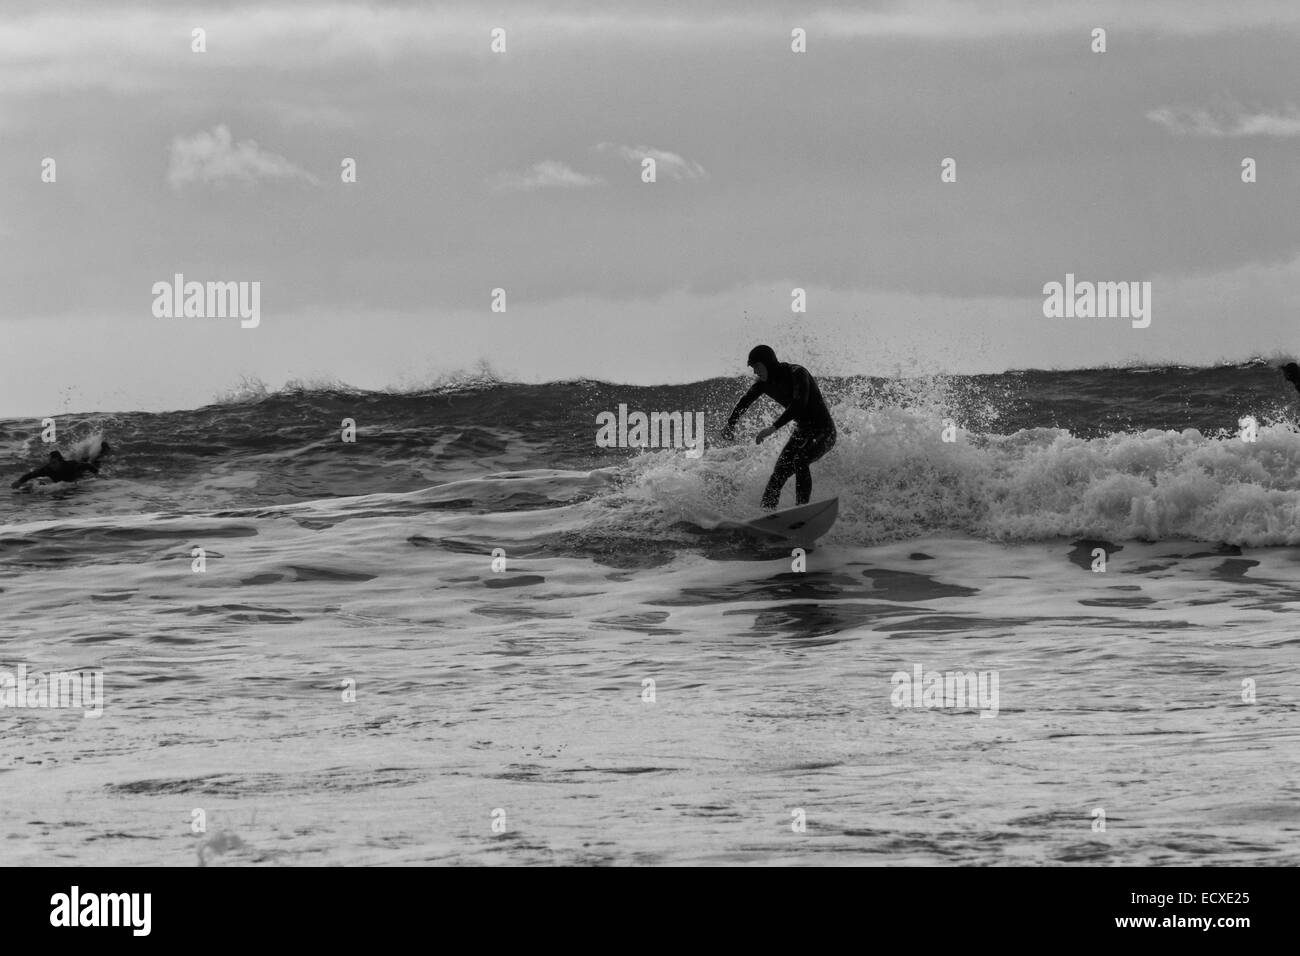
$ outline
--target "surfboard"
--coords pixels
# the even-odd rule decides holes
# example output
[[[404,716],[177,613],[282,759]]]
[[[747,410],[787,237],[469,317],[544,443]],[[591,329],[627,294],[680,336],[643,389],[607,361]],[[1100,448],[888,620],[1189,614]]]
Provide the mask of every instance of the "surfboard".
[[[832,527],[838,516],[838,498],[832,498],[772,513],[750,521],[736,523],[727,521],[723,526],[733,530],[743,530],[771,540],[783,540],[801,544],[810,544],[825,533]]]

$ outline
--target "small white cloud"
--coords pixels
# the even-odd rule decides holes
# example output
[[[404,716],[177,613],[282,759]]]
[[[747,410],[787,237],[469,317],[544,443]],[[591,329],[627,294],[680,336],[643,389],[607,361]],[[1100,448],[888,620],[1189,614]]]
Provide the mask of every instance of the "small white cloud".
[[[224,125],[218,125],[210,132],[202,131],[190,137],[176,137],[172,143],[167,181],[175,190],[187,184],[199,182],[211,183],[232,180],[250,183],[265,179],[276,180],[300,180],[319,186],[319,180],[281,156],[261,149],[254,140],[233,142],[230,130]]]
[[[604,142],[595,146],[599,152],[615,154],[627,162],[639,165],[644,158],[654,158],[657,172],[676,180],[695,180],[707,178],[708,174],[700,164],[686,159],[676,153],[644,146],[629,146]]]
[[[1218,138],[1229,138],[1253,136],[1290,137],[1300,136],[1300,114],[1293,106],[1287,113],[1247,113],[1240,110],[1229,116],[1218,116],[1206,110],[1179,110],[1164,108],[1149,111],[1146,115],[1148,119],[1162,126],[1174,134]]]
[[[509,172],[500,174],[489,181],[496,190],[527,191],[546,188],[582,188],[604,184],[603,178],[588,176],[578,172],[561,162],[550,160],[545,160],[534,165],[522,173]]]

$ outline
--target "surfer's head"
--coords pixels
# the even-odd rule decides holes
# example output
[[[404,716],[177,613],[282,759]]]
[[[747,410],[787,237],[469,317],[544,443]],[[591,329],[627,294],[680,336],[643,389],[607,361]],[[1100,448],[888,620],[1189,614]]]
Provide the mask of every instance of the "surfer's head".
[[[64,460],[62,454],[57,450],[53,450],[49,456],[49,461],[52,463],[62,463]]]
[[[760,381],[766,382],[776,370],[778,363],[777,358],[772,348],[766,345],[758,345],[752,349],[748,356],[747,363],[752,369]]]
[[[1300,365],[1294,362],[1290,362],[1282,366],[1282,371],[1285,378],[1292,383],[1300,383]]]

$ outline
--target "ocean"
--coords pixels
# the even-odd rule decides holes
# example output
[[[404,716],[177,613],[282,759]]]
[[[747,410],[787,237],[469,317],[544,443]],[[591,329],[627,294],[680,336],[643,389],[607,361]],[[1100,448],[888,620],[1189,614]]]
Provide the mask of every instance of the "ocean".
[[[736,445],[720,444],[716,433],[749,379],[637,388],[590,381],[527,385],[471,377],[427,391],[247,390],[195,411],[56,415],[59,448],[86,453],[110,441],[100,478],[0,494],[0,684],[12,673],[0,718],[0,828],[9,865],[685,864],[1294,865],[1300,862],[1300,637],[1300,439],[1293,390],[1265,362],[1215,368],[1124,368],[917,379],[820,379],[840,431],[837,447],[813,467],[815,499],[840,497],[838,524],[810,550],[763,546],[714,528],[718,521],[751,519],[785,434],[755,446],[752,436],[780,411],[763,399],[748,412]],[[705,449],[599,447],[597,417],[620,408],[705,414]],[[18,686],[18,672],[100,676],[95,706],[59,706]],[[37,420],[0,420],[6,484],[45,457]]]

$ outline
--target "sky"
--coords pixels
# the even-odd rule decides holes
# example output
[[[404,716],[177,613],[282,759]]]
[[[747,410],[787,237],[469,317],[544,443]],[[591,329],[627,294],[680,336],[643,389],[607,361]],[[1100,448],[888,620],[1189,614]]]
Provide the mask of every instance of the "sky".
[[[584,377],[634,384],[676,383],[744,373],[748,348],[762,341],[818,374],[920,375],[1134,364],[1204,365],[1300,353],[1300,3],[1284,2],[973,0],[824,3],[717,2],[337,3],[5,2],[0,18],[0,417],[200,407],[253,381],[416,389],[486,366],[504,380],[533,382]],[[1044,317],[1044,285],[1075,280],[1151,283],[1151,320]],[[260,319],[156,316],[154,284],[184,281],[260,283]],[[804,289],[807,311],[792,312],[793,289]],[[806,31],[806,52],[792,51],[794,29]],[[1244,159],[1254,159],[1256,182],[1242,182]],[[641,179],[645,159],[656,161],[656,182]],[[493,311],[494,289],[505,290],[505,311]],[[493,51],[493,30],[504,30],[505,52]]]

